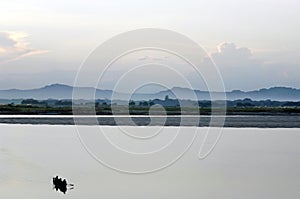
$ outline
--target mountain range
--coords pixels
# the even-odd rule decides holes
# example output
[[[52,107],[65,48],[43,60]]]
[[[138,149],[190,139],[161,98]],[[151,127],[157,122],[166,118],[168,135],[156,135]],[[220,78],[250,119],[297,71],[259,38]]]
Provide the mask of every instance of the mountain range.
[[[52,84],[40,88],[23,90],[17,89],[0,90],[0,99],[4,100],[11,99],[27,99],[31,98],[39,100],[48,99],[72,99],[73,91],[74,87],[68,85],[60,84]],[[268,100],[266,99],[281,101],[300,101],[300,89],[291,88],[287,87],[272,87],[270,88],[263,88],[258,90],[248,91],[235,90],[226,92],[226,96],[228,100],[235,100],[240,99],[249,98],[253,100]],[[212,92],[197,90],[193,90],[186,88],[174,87],[174,88],[152,93],[136,93],[132,95],[130,99],[135,100],[163,99],[164,99],[168,94],[169,98],[186,99],[194,99],[195,94],[199,100],[210,100],[210,94],[214,94],[218,100],[224,93],[218,92]],[[130,98],[130,94],[124,93],[114,92],[111,90],[96,89],[91,87],[76,87],[80,97],[76,97],[79,99],[87,99],[87,96],[90,96],[90,93],[95,93],[95,99],[111,99],[112,95],[114,96],[114,99],[123,100]]]

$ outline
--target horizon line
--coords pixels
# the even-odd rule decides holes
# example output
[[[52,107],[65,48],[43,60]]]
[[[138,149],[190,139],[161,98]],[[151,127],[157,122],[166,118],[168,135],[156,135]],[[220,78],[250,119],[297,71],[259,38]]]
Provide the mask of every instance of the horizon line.
[[[31,90],[40,89],[53,86],[63,86],[70,87],[74,88],[74,86],[72,85],[61,83],[53,83],[51,84],[47,84],[43,86],[31,88],[26,88],[22,89],[18,88],[12,88],[0,89],[0,91],[18,90],[22,91]],[[225,90],[225,92],[238,92],[238,91],[242,92],[246,92],[259,91],[265,89],[270,90],[268,89],[280,88],[291,89],[300,90],[299,88],[297,88],[289,86],[281,86],[275,85],[277,86],[264,87],[256,89],[249,90],[235,89],[229,90]],[[221,91],[212,91],[196,89],[186,88],[187,87],[173,86],[175,87],[164,89],[166,90],[155,91],[151,93],[158,93],[163,91],[170,90],[177,88],[182,89],[187,89],[196,91],[209,92],[223,92]],[[80,86],[76,88],[91,88],[99,90],[113,91],[112,89],[100,88],[98,88],[90,86]],[[149,94],[150,92],[146,93],[137,93],[140,94]],[[124,93],[123,91],[122,93]]]

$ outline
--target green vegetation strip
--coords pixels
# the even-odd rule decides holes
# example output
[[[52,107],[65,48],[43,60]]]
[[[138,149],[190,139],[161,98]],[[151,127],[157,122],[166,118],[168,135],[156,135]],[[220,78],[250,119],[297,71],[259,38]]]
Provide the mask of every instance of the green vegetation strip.
[[[10,105],[0,105],[0,114],[3,115],[73,115],[72,106],[53,107],[45,106],[21,105]],[[226,111],[227,115],[277,115],[275,114],[284,115],[289,115],[293,114],[300,115],[300,107],[228,107]],[[208,107],[196,109],[198,108],[185,108],[181,109],[180,107],[165,107],[165,110],[152,108],[151,113],[155,115],[198,115],[200,111],[200,115],[210,115],[212,110]],[[112,115],[112,111],[111,106],[107,105],[103,105],[95,108],[91,106],[80,106],[76,107],[76,113],[80,115],[89,115],[93,114],[95,109],[97,115]],[[149,115],[149,107],[133,106],[129,106],[129,114],[134,115]],[[114,114],[124,115],[128,115],[128,106],[113,106]],[[221,109],[216,108],[215,113],[223,114],[225,109]]]

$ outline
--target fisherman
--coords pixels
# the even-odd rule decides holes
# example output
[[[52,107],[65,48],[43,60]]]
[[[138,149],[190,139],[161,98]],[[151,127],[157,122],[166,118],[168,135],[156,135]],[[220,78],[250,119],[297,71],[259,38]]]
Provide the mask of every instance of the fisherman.
[[[73,189],[74,187],[74,185],[72,184],[68,184],[66,180],[67,179],[63,179],[63,180],[57,176],[53,178],[53,182],[54,188],[57,192],[59,190],[65,194],[67,191],[68,190]]]

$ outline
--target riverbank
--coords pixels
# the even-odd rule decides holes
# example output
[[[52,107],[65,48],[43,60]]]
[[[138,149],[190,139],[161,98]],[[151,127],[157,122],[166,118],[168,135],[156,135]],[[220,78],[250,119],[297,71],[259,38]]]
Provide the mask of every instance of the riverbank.
[[[226,112],[226,115],[300,115],[300,107],[227,107],[227,109],[217,108],[214,109],[214,115],[224,115]],[[19,105],[0,105],[0,115],[72,115],[74,111],[73,112],[72,106],[52,107],[47,107]],[[76,106],[76,114],[79,115],[144,115],[149,115],[150,107],[141,107],[135,106],[131,107],[125,106],[112,106],[114,107],[108,106],[92,107],[94,106]],[[176,107],[165,107],[163,111],[161,107],[151,107],[151,115],[211,115],[212,112],[210,107],[200,108],[196,108],[182,107],[184,108]]]
[[[217,127],[226,127],[245,128],[249,127],[258,128],[300,128],[300,116],[285,116],[281,115],[265,116],[254,115],[214,116],[215,117],[207,116],[194,116],[190,115],[184,116],[147,116],[143,115],[125,116],[93,116],[51,115],[13,115],[9,116],[3,115],[0,118],[0,123],[5,124],[18,124],[47,125],[82,125],[93,126],[97,125],[106,126],[177,126],[191,126],[206,127],[210,126]],[[213,123],[212,118],[214,118]]]

